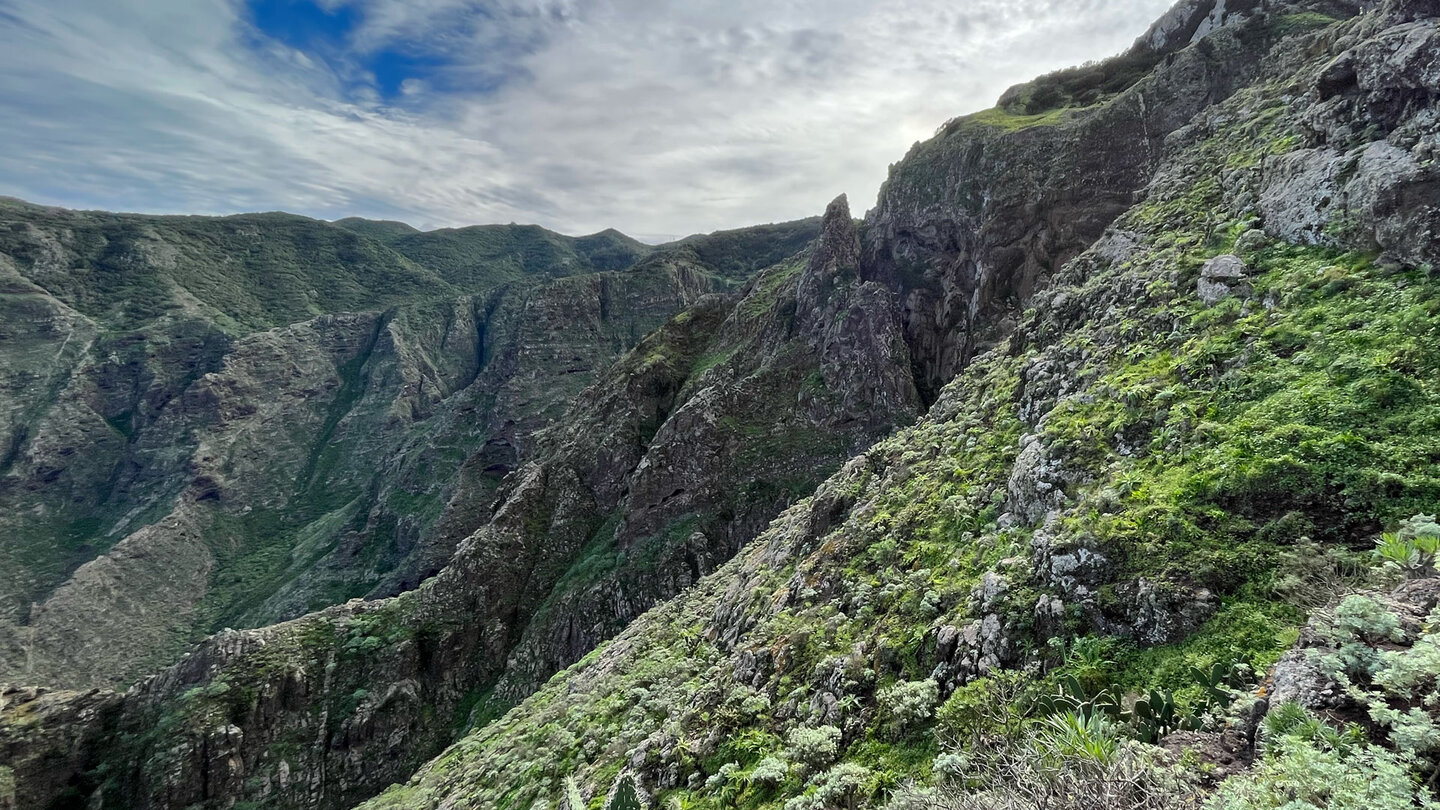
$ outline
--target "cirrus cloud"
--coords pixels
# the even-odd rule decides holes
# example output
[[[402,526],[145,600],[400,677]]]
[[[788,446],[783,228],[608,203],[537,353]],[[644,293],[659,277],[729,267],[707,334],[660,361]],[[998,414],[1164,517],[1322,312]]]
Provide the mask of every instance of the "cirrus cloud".
[[[743,0],[685,3],[654,0],[0,0],[0,66],[9,80],[0,89],[0,192],[54,205],[162,212],[211,213],[282,209],[324,218],[354,215],[403,219],[424,227],[521,220],[576,234],[612,227],[650,239],[811,215],[838,192],[871,200],[890,163],[952,116],[989,106],[1006,86],[1049,70],[1119,52],[1168,6],[1168,0]]]

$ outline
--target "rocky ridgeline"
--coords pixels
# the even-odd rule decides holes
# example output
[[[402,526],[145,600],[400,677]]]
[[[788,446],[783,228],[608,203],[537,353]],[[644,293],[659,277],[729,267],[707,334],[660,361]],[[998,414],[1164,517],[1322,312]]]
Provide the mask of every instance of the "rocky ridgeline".
[[[134,742],[123,755],[106,759],[134,770],[104,786],[108,800],[139,806],[180,806],[239,798],[288,806],[346,807],[414,771],[477,718],[496,715],[661,600],[674,596],[723,563],[783,509],[855,453],[919,414],[892,298],[876,285],[857,280],[858,235],[843,198],[831,207],[813,252],[763,272],[741,295],[707,297],[646,339],[576,400],[567,414],[536,438],[540,449],[508,477],[483,513],[484,523],[461,543],[443,570],[414,590],[377,602],[356,601],[278,626],[216,635],[174,667],[130,690],[111,719],[113,732]],[[801,292],[818,288],[823,299],[802,318],[795,303]]]
[[[197,634],[227,625],[252,626],[278,621],[393,583],[415,582],[469,530],[442,512],[463,479],[472,488],[495,482],[518,463],[530,434],[556,415],[622,347],[712,288],[700,271],[653,263],[629,273],[589,275],[377,312],[323,315],[292,325],[232,337],[199,318],[160,322],[118,335],[33,286],[11,300],[36,312],[18,321],[33,360],[49,348],[53,367],[15,367],[18,442],[4,476],[5,524],[13,532],[0,645],[0,679],[68,687],[127,683],[169,659]],[[53,387],[30,384],[39,374],[53,377]]]
[[[689,304],[804,246],[817,223],[796,223],[696,238],[653,252],[610,232],[574,241],[525,227],[402,234],[396,251],[323,223],[291,217],[153,218],[74,213],[7,202],[2,211],[12,219],[0,260],[5,285],[4,427],[11,440],[0,484],[7,533],[0,598],[0,681],[59,687],[124,684],[179,656],[189,641],[220,626],[262,626],[367,593],[380,597],[412,588],[442,567],[459,542],[484,523],[500,480],[535,450],[530,439],[619,354]],[[432,273],[398,251],[403,249],[439,268]],[[363,311],[314,315],[319,310],[352,306]],[[263,327],[309,312],[289,326]]]
[[[521,807],[559,798],[566,777],[598,796],[622,768],[653,793],[680,802],[799,807],[857,806],[930,769],[936,704],[987,673],[1070,666],[1064,652],[1076,635],[1134,651],[1113,675],[1146,683],[1221,649],[1251,667],[1273,664],[1320,584],[1315,569],[1440,496],[1423,460],[1431,444],[1416,419],[1435,411],[1433,329],[1424,319],[1434,287],[1435,171],[1437,9],[1423,2],[1253,4],[1229,13],[1187,2],[1143,48],[1173,43],[1137,77],[1083,108],[995,110],[955,122],[897,166],[863,232],[859,280],[877,279],[895,294],[918,390],[932,378],[935,401],[920,423],[858,456],[717,572],[649,613],[500,719],[483,726],[366,807]],[[829,235],[834,270],[801,281],[797,301],[823,306],[827,278],[843,279],[851,247]],[[1354,374],[1392,351],[1412,359],[1377,375],[1414,398],[1376,400],[1378,380]],[[1044,79],[1024,94],[1080,79]],[[1307,406],[1295,396],[1336,398]],[[1297,174],[1311,160],[1327,169]]]
[[[1224,3],[1186,0],[1118,60],[1046,77],[1008,92],[997,109],[953,121],[894,168],[877,205],[858,229],[842,198],[828,209],[813,249],[757,273],[738,294],[699,298],[604,373],[519,454],[532,425],[520,425],[498,445],[470,444],[432,537],[386,580],[393,599],[348,603],[268,628],[219,634],[125,695],[32,696],[6,711],[0,744],[24,738],[31,754],[8,761],[20,793],[42,804],[64,789],[112,807],[349,807],[413,773],[459,735],[467,737],[374,806],[519,806],[555,798],[566,775],[598,792],[621,765],[634,769],[647,789],[703,799],[728,787],[714,768],[728,739],[823,739],[814,765],[874,774],[876,759],[846,759],[870,727],[893,723],[877,681],[938,698],[998,668],[1054,665],[1044,641],[1092,631],[1143,646],[1184,643],[1268,567],[1209,547],[1248,549],[1292,528],[1333,544],[1355,543],[1383,521],[1422,510],[1427,492],[1398,460],[1369,461],[1392,482],[1336,511],[1328,478],[1313,497],[1262,488],[1275,474],[1165,489],[1207,452],[1230,460],[1237,438],[1200,416],[1269,343],[1299,339],[1283,321],[1259,338],[1231,324],[1301,312],[1313,296],[1416,290],[1415,274],[1435,261],[1436,9],[1423,2]],[[1330,361],[1276,345],[1301,370]],[[817,782],[786,783],[797,797],[831,789]],[[929,408],[919,424],[866,449]],[[1145,358],[1173,358],[1172,366],[1137,367]],[[1284,384],[1253,383],[1258,399]],[[1397,374],[1425,376],[1414,359]],[[515,468],[498,484],[483,473]]]

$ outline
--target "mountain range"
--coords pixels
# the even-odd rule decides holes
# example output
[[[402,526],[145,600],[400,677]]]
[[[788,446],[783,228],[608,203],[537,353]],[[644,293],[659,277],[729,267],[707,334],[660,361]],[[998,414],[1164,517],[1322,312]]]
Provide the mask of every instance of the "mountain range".
[[[0,683],[0,808],[615,808],[620,795],[677,808],[1098,807],[1122,804],[1004,804],[1003,790],[1122,762],[1143,806],[1281,807],[1256,798],[1303,760],[1316,784],[1348,784],[1314,763],[1330,755],[1356,785],[1408,791],[1440,771],[1437,728],[1428,616],[1440,599],[1429,540],[1440,492],[1440,277],[1440,5],[1432,0],[1182,0],[1121,56],[1012,87],[993,109],[954,119],[898,161],[863,220],[841,196],[819,218],[644,245],[613,230],[574,239],[526,225],[421,232],[401,223],[264,214],[209,219],[74,212],[0,200]],[[1312,807],[1412,806],[1311,795]],[[1397,660],[1415,653],[1403,696]]]

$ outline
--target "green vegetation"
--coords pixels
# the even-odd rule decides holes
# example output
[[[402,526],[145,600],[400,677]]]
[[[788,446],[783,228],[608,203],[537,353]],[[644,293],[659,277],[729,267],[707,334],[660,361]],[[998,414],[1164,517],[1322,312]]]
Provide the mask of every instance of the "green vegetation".
[[[1279,16],[1275,23],[1277,32],[1283,35],[1290,35],[1303,33],[1327,27],[1336,23],[1337,19],[1326,14],[1315,12],[1298,12]]]
[[[1180,729],[1203,735],[1247,723],[1256,701],[1246,693],[1293,643],[1308,613],[1371,577],[1360,562],[1381,531],[1440,504],[1440,387],[1440,283],[1422,268],[1380,266],[1368,252],[1273,242],[1233,208],[1218,178],[1299,146],[1279,85],[1243,90],[1231,103],[1236,110],[1175,157],[1146,198],[1114,225],[1130,242],[1079,258],[1037,297],[1008,344],[981,356],[941,395],[926,420],[869,450],[710,580],[645,616],[613,644],[559,676],[505,719],[477,731],[408,788],[429,797],[527,807],[563,776],[603,785],[616,761],[679,774],[679,786],[657,798],[699,810],[821,807],[905,801],[904,781],[929,779],[953,803],[1038,786],[1018,807],[1046,806],[1042,796],[1118,785],[1115,802],[1153,795],[1156,808],[1196,803],[1203,762],[1180,768],[1147,744]],[[1248,271],[1225,298],[1207,305],[1195,291],[1205,261],[1238,251]],[[891,179],[923,184],[929,150],[944,149],[944,138],[920,148]],[[1410,739],[1429,740],[1429,728],[1399,709],[1376,715]],[[989,115],[1020,127],[1069,114],[1042,107]],[[555,749],[543,729],[561,721],[576,734],[575,745]],[[1373,751],[1343,766],[1379,772],[1389,761]],[[1342,662],[1339,671],[1378,673],[1378,663],[1352,650],[1361,667]],[[1339,616],[1356,623],[1375,619],[1351,604]]]
[[[219,218],[146,216],[64,211],[11,202],[0,208],[0,215],[14,227],[0,231],[0,252],[14,259],[19,272],[62,301],[97,321],[121,329],[135,328],[164,315],[205,318],[232,335],[300,321],[323,313],[377,309],[406,301],[458,293],[456,289],[439,276],[374,241],[319,221],[283,214],[258,214]],[[55,246],[36,234],[63,233],[63,241]],[[59,248],[66,265],[54,267],[50,251]]]
[[[604,810],[642,810],[643,805],[639,791],[633,776],[626,774],[620,777],[610,796],[604,804]]]
[[[992,128],[1005,132],[1015,132],[1036,127],[1057,125],[1069,119],[1066,109],[1049,109],[1036,113],[1015,113],[1003,107],[996,107],[954,120],[944,128],[944,134],[948,135],[980,126]]]
[[[1440,550],[1440,526],[1433,515],[1418,515],[1402,523],[1398,531],[1384,534],[1376,543],[1375,556],[1386,565],[1402,571],[1407,578],[1425,577],[1435,573],[1435,559]]]
[[[813,478],[839,465],[862,435],[813,415],[849,394],[796,330],[817,320],[793,305],[805,257],[791,253],[750,280],[737,304],[701,303],[644,340],[616,366],[627,396],[592,387],[583,402],[623,424],[607,444],[580,442],[582,463],[530,467],[526,503],[507,502],[491,546],[446,572],[467,582],[374,605],[348,605],[288,633],[159,712],[148,746],[191,721],[210,732],[264,709],[281,673],[324,671],[324,696],[306,707],[331,729],[363,726],[394,697],[432,745],[463,729],[464,739],[367,806],[712,810],[1200,808],[1223,810],[1432,807],[1440,774],[1440,609],[1435,606],[1440,538],[1440,276],[1380,253],[1356,214],[1337,217],[1312,243],[1286,244],[1261,191],[1277,159],[1315,145],[1317,121],[1298,102],[1330,59],[1322,36],[1300,42],[1279,68],[1161,139],[1129,111],[1159,165],[1114,169],[1155,174],[1122,214],[1091,249],[1040,277],[1041,288],[938,396],[922,421],[868,448],[812,491]],[[1011,91],[996,109],[953,122],[891,173],[896,206],[945,212],[934,239],[989,284],[981,254],[997,177],[1025,189],[1092,164],[1050,159],[1084,128],[1132,102],[1161,56],[1141,45],[1120,59],[1056,73]],[[631,261],[630,276],[665,265],[702,290],[725,286],[748,267],[740,252],[781,252],[804,228],[776,227],[772,232],[698,237],[647,254],[608,232],[570,243],[531,229],[464,229],[425,241],[425,261],[447,285]],[[320,442],[294,482],[292,501],[329,536],[371,514],[345,487],[319,487],[339,453],[336,412],[324,413]],[[698,400],[682,449],[705,490],[616,473],[621,455],[668,463],[651,443],[670,415]],[[1195,48],[1211,61],[1334,21],[1320,14],[1254,16]],[[746,507],[786,504],[809,490],[710,577],[686,544],[697,535],[744,540]],[[528,697],[501,659],[530,676],[683,587]],[[219,570],[255,582],[289,575],[263,541],[242,542],[249,554],[216,553]],[[879,274],[904,290],[943,270],[901,255]],[[369,382],[361,365],[343,370],[335,394],[342,416]],[[600,433],[599,417],[556,426],[544,439]],[[1041,253],[1057,214],[1010,248]],[[434,510],[436,495],[407,489],[387,502]],[[428,677],[451,654],[472,682]],[[913,230],[896,236],[898,255],[929,238]],[[380,227],[397,251],[423,239]],[[1160,90],[1220,91],[1209,78]],[[897,302],[909,313],[937,303],[917,294]],[[124,411],[106,417],[115,434],[128,438]],[[265,515],[235,534],[263,535]],[[611,503],[593,509],[602,477]],[[253,600],[237,583],[226,602]],[[302,532],[297,549],[324,545]]]
[[[158,592],[195,608],[146,613],[138,596],[135,636],[106,650],[118,660],[72,662],[23,631],[20,642],[39,649],[34,676],[55,683],[120,682],[170,660],[181,645],[224,627],[254,627],[336,604],[427,573],[433,562],[420,562],[458,485],[478,504],[497,487],[500,476],[465,466],[499,430],[526,435],[556,416],[607,364],[697,296],[739,283],[758,254],[790,253],[816,229],[811,222],[720,234],[658,251],[612,231],[574,239],[533,227],[503,226],[423,233],[399,224],[351,220],[334,224],[277,214],[221,218],[145,216],[63,211],[7,201],[0,203],[0,252],[20,275],[3,301],[8,322],[25,325],[0,371],[1,395],[21,406],[5,425],[4,473],[35,478],[5,491],[7,544],[0,551],[0,637],[10,637],[33,603],[44,603],[74,572],[135,531],[184,512],[180,526],[194,533],[209,582],[189,594]],[[28,445],[72,421],[74,431],[32,459]],[[564,364],[531,349],[540,330],[566,353]],[[703,265],[696,251],[726,263],[724,268]],[[695,358],[687,355],[676,373],[682,377]]]
[[[1041,113],[1069,108],[1082,108],[1101,103],[1128,89],[1147,75],[1160,60],[1161,56],[1143,49],[1136,48],[1120,56],[1050,73],[1035,80],[1009,89],[1000,100],[1000,109],[1017,116],[1033,116]]]
[[[339,219],[331,223],[336,226],[387,244],[401,237],[415,234],[421,231],[406,223],[397,221],[377,220],[371,220],[355,217]]]
[[[780,263],[802,252],[819,234],[820,217],[791,222],[758,226],[689,237],[678,242],[660,246],[660,250],[680,248],[691,250],[698,261],[711,268],[721,277],[733,283],[742,283],[760,271]]]
[[[537,226],[503,225],[486,225],[403,235],[390,240],[389,244],[396,252],[433,271],[447,282],[463,289],[482,289],[535,277],[555,277],[602,271],[624,270],[651,253],[652,249],[613,230],[579,238],[565,237]]]

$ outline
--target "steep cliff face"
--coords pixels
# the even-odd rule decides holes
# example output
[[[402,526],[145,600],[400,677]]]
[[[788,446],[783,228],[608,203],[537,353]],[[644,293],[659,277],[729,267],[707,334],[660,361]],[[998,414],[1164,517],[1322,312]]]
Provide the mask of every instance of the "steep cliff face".
[[[90,785],[74,782],[75,775],[89,772],[99,765],[119,701],[118,695],[100,689],[84,693],[55,693],[39,688],[6,688],[0,689],[0,711],[5,715],[6,729],[0,749],[0,809],[9,810],[71,806],[84,800]]]
[[[748,262],[773,261],[777,244],[809,238],[813,225],[775,226],[718,272],[701,263],[691,246],[655,251],[611,232],[575,240],[528,227],[394,235],[395,250],[349,231],[297,217],[167,218],[75,213],[6,202],[7,227],[0,248],[5,314],[1,407],[6,450],[0,462],[0,572],[0,680],[66,687],[128,683],[175,657],[189,642],[227,626],[261,626],[372,592],[394,594],[432,574],[478,522],[471,513],[532,448],[526,442],[619,354],[702,294],[734,284]],[[723,234],[697,240],[723,247],[735,239]]]
[[[1254,57],[1252,75],[1175,127],[1159,152],[1143,195],[1033,293],[1011,336],[976,356],[919,423],[856,458],[712,576],[651,612],[496,722],[485,726],[366,807],[523,807],[559,796],[563,777],[575,777],[585,795],[601,795],[623,767],[664,799],[699,806],[854,806],[882,802],[896,783],[931,777],[937,704],[983,674],[1089,666],[1131,688],[1180,687],[1188,667],[1240,661],[1262,673],[1282,654],[1304,617],[1317,562],[1367,544],[1381,527],[1432,507],[1439,497],[1431,422],[1440,411],[1432,228],[1440,201],[1432,155],[1440,91],[1433,69],[1440,47],[1433,3],[1392,2],[1343,20],[1303,6],[1267,7],[1235,25],[1271,27],[1272,47]],[[1108,653],[1100,659],[1066,651],[1082,636]],[[1223,33],[1223,27],[1174,55],[1180,61]]]
[[[898,318],[889,292],[857,278],[858,235],[843,198],[829,210],[815,249],[768,269],[737,295],[708,295],[650,336],[577,398],[564,417],[536,438],[538,449],[493,492],[460,485],[441,521],[442,537],[478,520],[441,571],[416,589],[376,603],[357,601],[275,627],[217,635],[171,668],[125,695],[111,731],[129,742],[105,757],[104,801],[138,807],[226,806],[236,799],[289,807],[347,807],[414,771],[465,729],[496,715],[660,600],[676,595],[729,558],[783,509],[853,454],[919,414]]]
[[[1009,90],[995,109],[950,121],[934,139],[917,145],[894,167],[865,223],[864,274],[899,292],[918,385],[927,402],[979,352],[1007,334],[1035,291],[1048,276],[1094,242],[1107,226],[1142,195],[1164,154],[1166,139],[1204,108],[1221,101],[1254,78],[1270,48],[1286,34],[1286,15],[1309,13],[1327,19],[1354,15],[1360,3],[1197,2],[1180,3],[1126,54],[1098,65],[1059,72]]]
[[[594,447],[592,437],[613,432],[612,380],[598,382],[546,438],[558,448],[558,463],[573,469],[604,520],[588,537],[583,553],[526,627],[496,693],[504,700],[520,699],[661,600],[671,598],[731,557],[785,507],[808,492],[850,456],[919,415],[921,405],[908,372],[908,357],[892,295],[880,285],[859,280],[859,240],[844,197],[829,206],[812,253],[762,272],[717,327],[691,321],[670,324],[665,334],[703,336],[703,350],[682,373],[665,381],[664,420],[655,420],[652,434],[642,427],[626,454],[615,458]],[[648,362],[647,343],[626,362]]]

